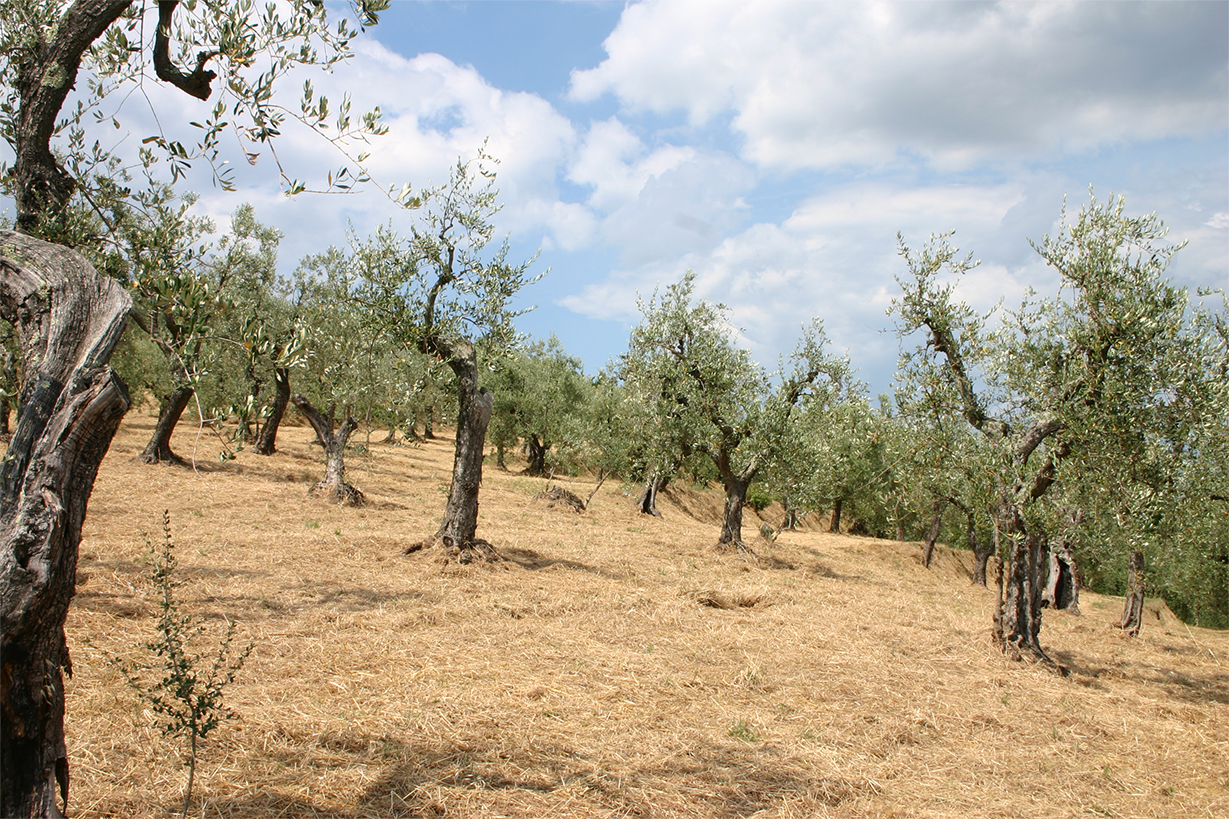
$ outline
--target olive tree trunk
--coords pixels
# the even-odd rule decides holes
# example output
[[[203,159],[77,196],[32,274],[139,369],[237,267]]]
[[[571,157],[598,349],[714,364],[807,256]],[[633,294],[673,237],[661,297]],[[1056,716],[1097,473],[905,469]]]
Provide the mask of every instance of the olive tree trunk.
[[[1048,572],[1043,599],[1043,606],[1051,608],[1065,610],[1074,615],[1079,615],[1079,595],[1081,584],[1076,562],[1070,543],[1065,541],[1050,551]]]
[[[275,371],[275,392],[274,401],[268,418],[262,427],[254,448],[255,454],[268,456],[276,453],[276,439],[291,393],[287,368],[277,367]]]
[[[830,523],[828,531],[831,533],[839,533],[842,511],[843,501],[843,497],[837,497],[834,502],[831,514]]]
[[[478,387],[478,372],[474,345],[462,339],[450,347],[449,365],[457,377],[459,406],[452,480],[441,526],[433,537],[444,548],[446,560],[464,563],[492,557],[493,551],[489,545],[477,540],[476,534],[485,437],[492,413],[494,397],[490,390]]]
[[[544,476],[546,472],[546,454],[549,447],[534,433],[527,438],[526,445],[528,465],[523,474],[533,476]]]
[[[24,376],[14,434],[0,472],[0,784],[0,815],[7,817],[60,817],[56,786],[67,808],[69,776],[65,739],[63,672],[71,673],[64,626],[69,603],[75,591],[75,574],[82,523],[99,465],[130,402],[125,387],[108,365],[132,303],[118,282],[102,277],[82,258],[68,249],[0,230],[0,315],[14,326],[24,358]]]
[[[663,517],[657,507],[657,498],[660,492],[664,490],[670,481],[670,477],[656,473],[646,482],[644,491],[639,502],[639,509],[641,513],[659,517]]]
[[[1048,560],[1048,545],[1044,534],[1027,530],[1019,509],[1009,497],[1003,496],[997,502],[995,508],[995,538],[999,545],[1006,539],[1006,555],[999,549],[1000,558],[997,575],[997,595],[994,622],[994,641],[1004,653],[1014,659],[1031,658],[1059,670],[1064,670],[1046,654],[1039,641],[1044,584],[1043,569]]]
[[[725,491],[725,499],[722,528],[717,545],[718,549],[724,551],[731,550],[741,552],[750,551],[741,537],[743,514],[748,490],[758,470],[756,459],[740,470],[735,470],[731,461],[729,449],[722,448],[715,454],[713,459],[721,477]]]
[[[725,482],[725,498],[722,527],[718,542],[718,548],[724,550],[748,550],[741,536],[744,509],[750,481],[734,477]]]
[[[303,414],[316,433],[325,451],[326,459],[326,473],[324,479],[316,484],[309,490],[309,494],[322,497],[331,502],[361,507],[365,501],[363,493],[345,481],[344,453],[349,437],[358,425],[348,411],[340,428],[336,428],[332,408],[327,416],[321,413],[302,395],[293,396],[293,403]]]
[[[159,416],[150,440],[139,457],[142,462],[149,464],[167,463],[181,465],[186,462],[171,450],[170,443],[174,431],[194,392],[192,387],[184,385],[176,388],[161,403]]]
[[[944,498],[935,501],[933,509],[933,517],[924,543],[923,554],[923,566],[929,569],[932,559],[935,545],[941,533],[943,512],[948,500]]]
[[[1128,564],[1128,580],[1123,612],[1119,626],[1124,632],[1131,636],[1137,636],[1142,625],[1143,608],[1145,593],[1145,576],[1144,555],[1138,551],[1133,551],[1130,556]]]

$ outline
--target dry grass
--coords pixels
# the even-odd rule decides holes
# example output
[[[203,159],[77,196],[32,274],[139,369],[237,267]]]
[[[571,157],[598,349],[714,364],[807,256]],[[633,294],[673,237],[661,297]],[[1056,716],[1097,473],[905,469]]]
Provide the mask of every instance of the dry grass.
[[[1042,640],[1074,673],[1067,679],[1004,659],[989,643],[991,593],[970,584],[964,555],[942,551],[930,572],[919,566],[919,546],[812,532],[782,534],[758,566],[715,552],[720,496],[690,491],[662,504],[663,519],[643,517],[617,484],[604,487],[583,515],[533,499],[546,483],[487,467],[479,533],[510,559],[503,567],[447,567],[402,549],[433,531],[443,504],[452,446],[442,439],[418,448],[377,445],[348,459],[349,476],[371,501],[362,510],[333,507],[305,497],[322,468],[306,427],[285,429],[279,454],[218,465],[202,443],[199,471],[134,463],[153,421],[135,412],[126,422],[100,472],[84,534],[79,590],[67,624],[74,662],[67,717],[75,816],[166,816],[175,808],[184,779],[177,752],[107,660],[150,638],[152,608],[139,561],[169,507],[190,610],[235,619],[256,648],[227,697],[242,718],[221,727],[203,750],[195,812],[204,817],[914,817],[1229,817],[1229,636],[1185,627],[1155,605],[1140,639],[1126,639],[1110,628],[1122,601],[1086,594],[1083,617],[1048,613]],[[182,455],[195,446],[191,429],[175,440]],[[583,498],[588,486],[564,483]]]

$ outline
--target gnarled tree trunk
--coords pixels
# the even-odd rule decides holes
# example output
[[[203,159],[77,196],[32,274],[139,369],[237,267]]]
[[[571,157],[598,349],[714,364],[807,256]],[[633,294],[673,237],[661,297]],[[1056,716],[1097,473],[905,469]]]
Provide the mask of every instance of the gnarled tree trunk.
[[[523,473],[533,476],[542,476],[546,474],[546,468],[545,464],[546,454],[548,448],[537,435],[530,435],[526,440],[526,445],[528,464]]]
[[[658,494],[665,489],[670,480],[670,476],[665,476],[655,473],[651,479],[646,482],[644,491],[639,502],[640,513],[658,517],[662,516],[656,505]]]
[[[994,641],[1012,659],[1031,658],[1058,670],[1064,670],[1046,654],[1039,642],[1043,591],[1042,570],[1048,559],[1048,546],[1044,533],[1027,531],[1019,510],[1009,498],[1004,496],[996,503],[995,512],[996,542],[1006,538],[1008,550],[1005,561],[999,563],[997,583],[998,589],[994,622]]]
[[[140,460],[148,464],[167,463],[181,465],[186,462],[171,450],[170,441],[176,427],[195,391],[191,386],[178,386],[161,404],[159,416],[150,440],[140,455]]]
[[[345,481],[344,453],[349,437],[358,425],[348,411],[339,429],[334,429],[333,409],[327,417],[321,413],[302,395],[293,396],[293,403],[303,414],[316,433],[325,451],[326,459],[326,477],[310,489],[309,494],[322,497],[332,502],[361,507],[365,501],[363,493]]]
[[[67,610],[75,589],[75,573],[82,522],[99,465],[130,402],[125,387],[107,364],[122,331],[132,302],[118,283],[100,276],[84,259],[67,249],[6,231],[0,233],[0,315],[14,325],[25,360],[17,422],[0,475],[0,764],[0,816],[60,817],[56,785],[67,807],[69,777],[65,742],[63,672],[72,673],[64,629]]]
[[[1143,606],[1145,595],[1145,574],[1144,557],[1141,552],[1135,551],[1130,554],[1128,565],[1128,582],[1122,617],[1118,627],[1131,636],[1137,636],[1142,625]]]
[[[276,450],[276,437],[288,403],[290,398],[290,388],[287,368],[277,367],[275,371],[275,394],[269,417],[261,429],[254,450],[257,455],[272,455]]]
[[[490,390],[478,387],[478,371],[473,343],[461,339],[449,348],[448,364],[457,376],[459,407],[452,481],[442,523],[434,538],[445,550],[446,560],[465,563],[494,557],[493,548],[476,538],[479,492],[482,476],[485,437],[493,409],[494,397]]]
[[[1075,558],[1069,542],[1064,541],[1050,551],[1048,572],[1042,605],[1051,608],[1065,610],[1074,615],[1079,615],[1079,594],[1081,586]]]
[[[732,475],[725,483],[725,499],[722,528],[717,545],[719,549],[726,550],[746,551],[747,548],[741,537],[743,513],[750,481]]]
[[[993,544],[989,542],[981,543],[977,542],[975,522],[973,515],[970,511],[967,515],[966,530],[966,536],[968,547],[974,554],[974,566],[972,574],[973,583],[983,586],[987,586],[986,572],[989,559],[993,551]]]

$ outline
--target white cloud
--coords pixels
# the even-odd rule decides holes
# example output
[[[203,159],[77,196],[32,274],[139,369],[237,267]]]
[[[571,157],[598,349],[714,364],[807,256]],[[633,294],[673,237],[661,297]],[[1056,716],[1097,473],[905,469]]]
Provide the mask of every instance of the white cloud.
[[[686,112],[692,124],[704,123],[728,110],[745,140],[743,157],[761,166],[782,170],[893,162],[904,152],[920,154],[939,167],[961,168],[993,156],[1033,157],[1043,152],[1077,150],[1125,141],[1222,131],[1229,116],[1229,71],[1224,32],[1229,22],[1224,4],[817,3],[763,0],[711,0],[703,4],[650,0],[629,7],[605,44],[609,57],[594,69],[574,72],[571,95],[581,101],[613,93],[629,111]]]
[[[903,230],[910,245],[918,246],[932,233],[957,227],[974,248],[989,244],[991,253],[997,252],[994,236],[1027,199],[1021,183],[984,187],[945,185],[899,189],[882,183],[854,182],[808,199],[781,223],[757,223],[714,244],[711,249],[693,251],[675,259],[623,269],[562,302],[564,306],[594,318],[637,321],[636,294],[648,295],[657,283],[675,281],[689,268],[697,273],[696,295],[729,306],[732,319],[755,356],[768,366],[793,347],[802,326],[813,317],[822,318],[835,350],[852,350],[856,365],[866,368],[883,385],[895,364],[897,345],[884,312],[898,289],[893,277],[906,271],[897,254],[896,231]],[[979,268],[961,284],[960,294],[978,309],[988,309],[1003,297],[1014,303],[1038,274],[1031,260],[1021,267],[996,261]],[[1022,236],[1015,236],[1015,244],[1025,244]]]

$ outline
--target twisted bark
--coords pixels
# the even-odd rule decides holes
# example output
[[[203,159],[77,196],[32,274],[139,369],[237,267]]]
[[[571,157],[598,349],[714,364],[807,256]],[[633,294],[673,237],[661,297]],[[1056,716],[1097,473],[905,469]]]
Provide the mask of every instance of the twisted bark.
[[[0,315],[14,325],[24,360],[24,377],[15,429],[0,476],[0,816],[60,817],[56,785],[67,807],[69,777],[64,730],[64,672],[72,673],[63,624],[75,589],[75,573],[83,519],[98,467],[130,402],[126,388],[107,363],[124,327],[132,302],[118,282],[101,277],[82,257],[67,249],[19,234],[0,230]]]

